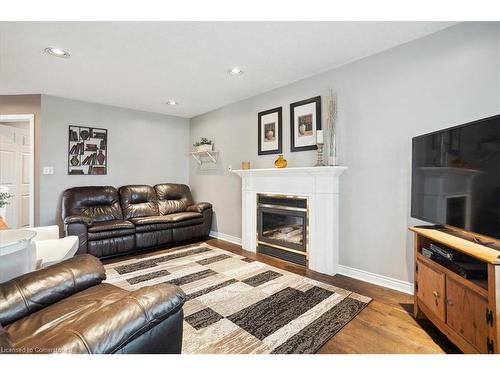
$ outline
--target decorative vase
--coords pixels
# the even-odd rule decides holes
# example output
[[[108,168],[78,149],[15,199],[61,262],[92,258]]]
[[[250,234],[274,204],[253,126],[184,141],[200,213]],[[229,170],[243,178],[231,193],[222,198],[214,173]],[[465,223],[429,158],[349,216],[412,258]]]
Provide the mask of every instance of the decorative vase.
[[[304,135],[306,131],[306,126],[305,124],[301,124],[299,127],[299,133],[302,135]]]
[[[205,152],[212,151],[213,149],[213,144],[204,144],[202,145],[196,146],[196,151],[199,152]]]
[[[104,165],[103,164],[105,160],[105,156],[102,152],[102,150],[99,150],[99,152],[96,158],[97,158],[97,160],[100,165]]]
[[[277,159],[275,160],[274,164],[276,168],[283,168],[287,167],[287,161],[288,160],[284,159],[283,155],[279,155]]]
[[[327,132],[329,140],[328,141],[328,165],[332,166],[337,165],[337,142],[336,138],[337,132],[336,125],[338,113],[337,104],[337,97],[334,93],[332,89],[329,89],[328,97],[327,102]]]
[[[269,130],[266,134],[266,139],[271,140],[274,138],[274,132],[271,130]]]

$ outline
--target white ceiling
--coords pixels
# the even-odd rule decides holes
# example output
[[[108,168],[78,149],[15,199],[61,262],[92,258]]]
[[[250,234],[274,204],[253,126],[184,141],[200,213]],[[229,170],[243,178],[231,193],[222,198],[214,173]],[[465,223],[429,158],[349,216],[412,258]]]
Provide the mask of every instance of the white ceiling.
[[[270,90],[433,33],[454,24],[453,22],[101,22],[0,22],[0,94],[25,94],[40,93],[117,106],[190,118],[220,107]],[[43,49],[50,46],[65,49],[71,53],[71,59],[54,58],[43,53]],[[235,65],[244,69],[244,76],[233,77],[227,74],[227,70]],[[175,108],[164,103],[170,99],[176,100],[181,104]]]

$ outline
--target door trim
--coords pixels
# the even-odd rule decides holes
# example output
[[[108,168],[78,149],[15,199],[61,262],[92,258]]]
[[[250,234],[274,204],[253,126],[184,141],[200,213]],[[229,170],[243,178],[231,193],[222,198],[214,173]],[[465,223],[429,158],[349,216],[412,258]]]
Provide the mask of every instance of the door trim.
[[[14,115],[0,115],[0,122],[29,122],[29,128],[31,140],[30,150],[32,156],[30,162],[30,172],[31,176],[30,193],[31,198],[30,201],[30,224],[29,222],[30,227],[34,227],[35,213],[35,171],[34,167],[35,153],[35,137],[34,118],[34,114],[16,114]]]

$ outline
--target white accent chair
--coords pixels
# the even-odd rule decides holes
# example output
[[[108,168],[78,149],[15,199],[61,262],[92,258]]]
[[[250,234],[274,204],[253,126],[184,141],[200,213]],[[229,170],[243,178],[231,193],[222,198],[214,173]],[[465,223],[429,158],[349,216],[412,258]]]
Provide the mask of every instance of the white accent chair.
[[[59,228],[56,224],[51,226],[28,228],[34,231],[38,234],[32,240],[36,249],[36,254],[39,268],[45,267],[59,262],[74,256],[78,248],[79,241],[77,236],[70,236],[59,238]]]

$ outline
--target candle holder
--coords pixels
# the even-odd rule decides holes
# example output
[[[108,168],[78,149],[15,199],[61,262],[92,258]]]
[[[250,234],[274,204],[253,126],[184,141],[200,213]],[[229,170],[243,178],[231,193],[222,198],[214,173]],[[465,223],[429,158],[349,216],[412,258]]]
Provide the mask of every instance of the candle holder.
[[[324,166],[326,165],[324,161],[323,153],[324,145],[323,143],[318,143],[317,146],[317,161],[315,165],[316,166]]]

